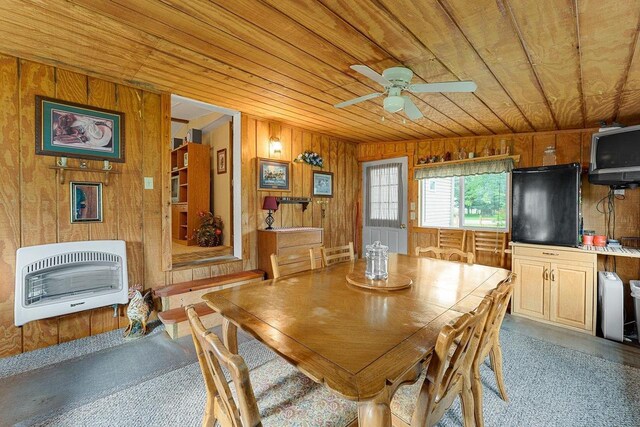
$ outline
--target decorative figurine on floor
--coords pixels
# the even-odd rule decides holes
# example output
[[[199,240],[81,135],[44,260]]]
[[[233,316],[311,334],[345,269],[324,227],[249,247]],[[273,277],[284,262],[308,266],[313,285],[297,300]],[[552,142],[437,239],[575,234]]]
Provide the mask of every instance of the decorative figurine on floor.
[[[129,320],[129,325],[124,332],[123,336],[126,338],[138,338],[144,336],[147,332],[147,328],[146,324],[153,307],[153,302],[150,289],[143,296],[140,290],[143,286],[137,285],[130,289],[130,301],[127,310],[127,316]]]

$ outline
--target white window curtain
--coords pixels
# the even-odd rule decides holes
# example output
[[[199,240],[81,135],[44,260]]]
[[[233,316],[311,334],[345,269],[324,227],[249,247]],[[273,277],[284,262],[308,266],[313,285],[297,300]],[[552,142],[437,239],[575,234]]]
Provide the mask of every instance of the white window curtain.
[[[403,212],[402,211],[403,190],[402,177],[402,163],[391,163],[381,165],[371,166],[367,168],[367,181],[366,196],[367,198],[365,224],[372,227],[386,227],[399,228],[401,224]]]

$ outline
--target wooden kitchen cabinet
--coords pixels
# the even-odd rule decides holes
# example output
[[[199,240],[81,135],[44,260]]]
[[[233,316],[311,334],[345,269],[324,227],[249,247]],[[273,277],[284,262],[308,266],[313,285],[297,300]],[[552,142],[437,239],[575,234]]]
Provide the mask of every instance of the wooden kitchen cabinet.
[[[597,290],[596,277],[596,254],[583,251],[581,249],[513,243],[513,271],[517,275],[514,288],[512,314],[588,333],[595,334],[596,294]]]
[[[525,259],[514,259],[513,264],[513,270],[517,276],[516,280],[518,284],[514,287],[513,300],[513,311],[531,317],[545,319],[548,312],[549,300],[548,263],[541,261],[537,261]]]

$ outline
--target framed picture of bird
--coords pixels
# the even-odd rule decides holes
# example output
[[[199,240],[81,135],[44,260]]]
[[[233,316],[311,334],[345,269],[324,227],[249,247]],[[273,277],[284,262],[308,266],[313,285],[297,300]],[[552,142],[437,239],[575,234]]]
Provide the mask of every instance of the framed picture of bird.
[[[124,149],[124,113],[40,96],[36,96],[36,142],[36,154],[63,157],[72,157],[93,160],[107,160],[113,162],[125,162]]]

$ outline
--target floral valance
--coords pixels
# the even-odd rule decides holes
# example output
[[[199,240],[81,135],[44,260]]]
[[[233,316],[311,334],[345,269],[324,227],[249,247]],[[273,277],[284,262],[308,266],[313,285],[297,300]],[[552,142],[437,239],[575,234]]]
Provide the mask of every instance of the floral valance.
[[[487,159],[486,161],[478,160],[466,162],[447,164],[447,161],[440,164],[431,164],[427,167],[415,169],[414,178],[417,180],[433,178],[439,178],[455,176],[463,176],[483,174],[490,174],[506,172],[510,172],[514,167],[514,161],[512,158],[493,160]]]

